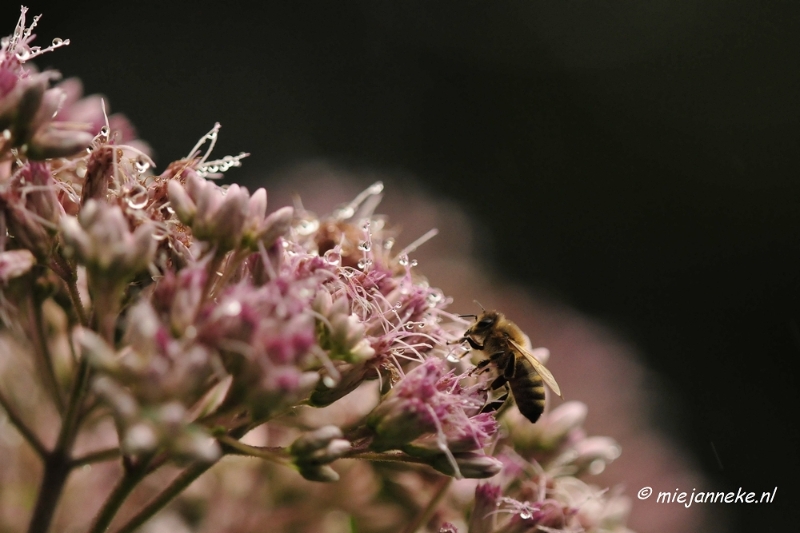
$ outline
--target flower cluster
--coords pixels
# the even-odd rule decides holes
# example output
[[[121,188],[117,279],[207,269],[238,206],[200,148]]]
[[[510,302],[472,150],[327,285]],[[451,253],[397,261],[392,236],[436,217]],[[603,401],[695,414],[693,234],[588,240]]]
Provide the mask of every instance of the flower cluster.
[[[45,50],[31,45],[38,17],[28,26],[24,7],[18,25],[0,51],[0,345],[14,345],[35,361],[38,384],[59,421],[55,445],[46,445],[34,418],[27,419],[20,394],[0,392],[1,408],[44,463],[44,478],[29,526],[31,533],[48,530],[70,471],[78,466],[114,460],[121,468],[116,486],[88,524],[90,532],[106,531],[136,485],[170,463],[185,469],[146,505],[132,508],[120,532],[134,531],[225,456],[257,457],[276,468],[290,468],[308,481],[336,481],[350,472],[346,459],[375,462],[374,475],[392,477],[383,464],[425,478],[501,478],[507,497],[496,483],[479,486],[469,531],[521,531],[533,525],[564,529],[578,521],[587,531],[599,526],[592,506],[604,499],[574,477],[613,459],[609,442],[573,437],[580,409],[568,404],[545,416],[535,429],[518,434],[511,423],[505,437],[494,412],[486,412],[488,382],[463,368],[450,345],[466,327],[464,320],[445,311],[450,300],[420,276],[410,255],[436,233],[432,231],[396,251],[397,231],[376,211],[384,186],[378,182],[327,216],[318,216],[298,206],[269,210],[266,190],[216,184],[219,173],[238,165],[246,154],[208,161],[219,128],[217,124],[186,156],[157,173],[144,144],[133,139],[130,126],[122,118],[108,119],[98,98],[77,99],[75,82],[49,87],[59,77],[51,71],[35,72],[28,60],[69,42],[59,40]],[[308,411],[339,406],[372,390],[371,404],[346,424],[308,424]],[[109,446],[78,450],[93,434]],[[496,530],[496,514],[512,513],[511,521]]]

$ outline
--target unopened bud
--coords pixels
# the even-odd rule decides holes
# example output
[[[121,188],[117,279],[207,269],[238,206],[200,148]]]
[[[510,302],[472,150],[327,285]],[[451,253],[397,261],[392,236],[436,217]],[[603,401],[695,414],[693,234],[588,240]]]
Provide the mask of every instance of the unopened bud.
[[[493,457],[482,454],[471,452],[453,454],[453,458],[458,468],[457,472],[449,456],[443,453],[431,459],[428,464],[441,473],[451,476],[457,476],[459,472],[463,478],[481,479],[491,477],[499,473],[502,468],[502,463]]]
[[[340,477],[337,472],[327,465],[303,465],[298,467],[299,473],[306,479],[311,481],[326,482],[333,482],[338,481]]]

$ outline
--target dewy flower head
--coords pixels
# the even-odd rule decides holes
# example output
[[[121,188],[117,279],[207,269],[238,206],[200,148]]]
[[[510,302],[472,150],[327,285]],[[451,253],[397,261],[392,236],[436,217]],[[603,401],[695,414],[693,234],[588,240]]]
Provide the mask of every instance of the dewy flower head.
[[[3,40],[0,46],[0,132],[0,153],[13,147],[30,159],[41,160],[72,155],[88,147],[93,135],[53,120],[65,98],[63,91],[57,88],[48,89],[50,82],[60,76],[56,72],[48,71],[37,73],[23,67],[25,62],[41,54],[69,43],[68,40],[55,39],[51,46],[44,49],[29,44],[35,36],[31,32],[40,17],[35,17],[31,25],[27,27],[25,17],[27,9],[23,7],[19,21],[13,35]]]
[[[457,476],[487,477],[498,472],[501,467],[498,461],[483,454],[482,450],[497,430],[497,423],[489,416],[479,413],[485,399],[476,389],[465,390],[458,383],[458,378],[451,373],[444,374],[445,364],[441,360],[431,357],[406,375],[368,417],[368,423],[376,435],[371,445],[374,450],[402,449],[411,455],[430,460],[430,464],[439,470]]]
[[[221,251],[227,251],[241,246],[255,252],[260,242],[266,249],[288,231],[293,214],[292,208],[285,207],[266,217],[267,196],[265,189],[258,189],[251,197],[246,188],[234,184],[225,189],[201,177],[193,170],[187,170],[188,174],[185,188],[176,180],[171,180],[168,185],[170,204],[181,222],[190,227],[195,238],[212,243]]]
[[[66,216],[62,218],[61,227],[65,243],[76,257],[92,271],[120,279],[126,279],[145,269],[154,257],[156,242],[153,236],[153,226],[145,221],[133,231],[129,229],[129,224],[120,208],[101,201],[89,200],[80,213],[78,218]]]

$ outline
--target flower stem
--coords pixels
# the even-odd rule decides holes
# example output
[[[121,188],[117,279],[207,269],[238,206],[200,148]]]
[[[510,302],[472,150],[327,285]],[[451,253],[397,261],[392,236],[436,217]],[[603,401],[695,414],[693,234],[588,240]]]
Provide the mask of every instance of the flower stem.
[[[71,460],[70,465],[73,468],[104,461],[112,460],[120,457],[121,453],[120,449],[117,447],[94,451],[82,456]]]
[[[85,358],[80,363],[75,375],[68,405],[54,450],[45,456],[44,465],[44,474],[31,521],[29,525],[28,533],[47,533],[55,510],[65,483],[72,467],[69,456],[76,436],[79,423],[80,405],[88,378],[89,368]]]
[[[6,412],[9,420],[17,429],[22,436],[42,459],[45,459],[48,453],[45,447],[34,432],[27,426],[23,420],[15,410],[11,404],[0,391],[0,405]]]
[[[104,503],[97,515],[88,533],[101,533],[105,532],[119,509],[122,505],[127,497],[141,480],[150,472],[148,466],[149,460],[145,460],[136,466],[126,467],[124,474]]]
[[[232,437],[226,435],[217,437],[217,439],[223,446],[224,451],[231,454],[247,456],[268,460],[283,465],[287,464],[288,457],[285,448],[279,447],[259,447],[247,445]]]
[[[44,474],[30,524],[27,533],[47,533],[60,496],[70,471],[68,457],[61,453],[53,453],[46,456]]]
[[[195,480],[201,475],[213,466],[217,462],[205,462],[201,463],[196,463],[184,470],[171,484],[148,503],[119,529],[115,533],[131,533],[153,516],[191,484]],[[95,529],[90,533],[99,533],[103,530]]]
[[[381,462],[400,462],[404,463],[429,464],[425,460],[404,454],[387,452],[388,453],[368,452],[363,452],[355,451],[344,455],[342,458],[357,459]]]
[[[54,401],[57,408],[60,413],[64,413],[64,400],[56,377],[52,359],[47,341],[48,337],[45,330],[41,306],[37,300],[35,295],[36,289],[32,287],[29,295],[28,304],[30,308],[29,313],[29,319],[34,329],[32,342],[41,374],[47,389]]]
[[[423,523],[429,519],[432,514],[436,509],[451,483],[453,478],[449,477],[443,477],[435,488],[433,496],[426,507],[419,512],[412,522],[407,525],[402,531],[402,533],[415,533]]]

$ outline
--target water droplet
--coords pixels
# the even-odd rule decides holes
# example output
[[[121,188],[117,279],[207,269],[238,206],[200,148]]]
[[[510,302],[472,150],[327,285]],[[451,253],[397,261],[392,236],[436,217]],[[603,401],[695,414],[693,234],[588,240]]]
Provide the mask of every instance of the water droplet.
[[[362,225],[361,226],[364,231],[368,231],[370,227],[370,223],[371,224],[369,219],[365,219],[362,223]]]
[[[394,239],[390,237],[383,241],[383,248],[388,251],[389,250],[393,247],[395,243]]]
[[[139,174],[142,174],[147,171],[150,167],[150,163],[146,161],[143,159],[138,159],[135,163],[135,165],[136,169]]]
[[[53,46],[60,46],[63,44],[63,40],[61,38],[55,37],[57,38],[53,38],[52,43]]]
[[[359,243],[358,248],[360,250],[365,252],[369,252],[371,249],[371,243],[368,241],[363,241]]]
[[[364,270],[372,264],[372,261],[368,259],[364,258],[363,258],[358,261],[357,265],[360,270]]]
[[[455,353],[450,353],[446,356],[446,360],[451,363],[457,363],[461,360],[460,359]]]
[[[30,55],[29,51],[26,49],[21,49],[23,50],[19,50],[16,54],[17,58],[22,62],[23,62],[28,59]]]
[[[519,516],[524,520],[528,520],[528,519],[532,518],[532,513],[527,509],[525,509],[520,512]]]
[[[341,254],[334,250],[329,250],[324,253],[324,258],[327,263],[332,265],[337,266],[341,264]]]
[[[401,309],[403,305],[402,302],[397,302],[394,306],[395,309]]]
[[[441,293],[435,292],[430,292],[426,297],[426,299],[427,303],[431,306],[435,306],[440,300],[441,302],[442,297]]]
[[[237,316],[241,313],[242,309],[241,303],[235,300],[229,302],[225,304],[221,307],[221,312],[228,316]]]
[[[409,263],[408,255],[404,254],[398,257],[398,263],[402,266],[407,266]]]
[[[86,174],[87,170],[87,165],[85,160],[81,160],[76,164],[75,168],[75,172],[76,176],[80,178],[84,178]]]
[[[167,238],[168,234],[168,232],[165,227],[161,227],[159,226],[154,229],[152,234],[152,238],[157,241],[162,241]]]
[[[137,184],[129,190],[126,202],[132,209],[142,209],[147,205],[149,198],[148,191],[144,186]]]
[[[418,265],[418,264],[417,260],[413,259],[415,260],[411,260],[409,264],[412,267],[414,267]]]
[[[297,230],[298,234],[305,236],[313,233],[317,231],[319,227],[319,221],[316,219],[303,219],[298,223]]]
[[[408,330],[413,330],[415,324],[413,322],[409,322],[405,324],[405,328]]]

